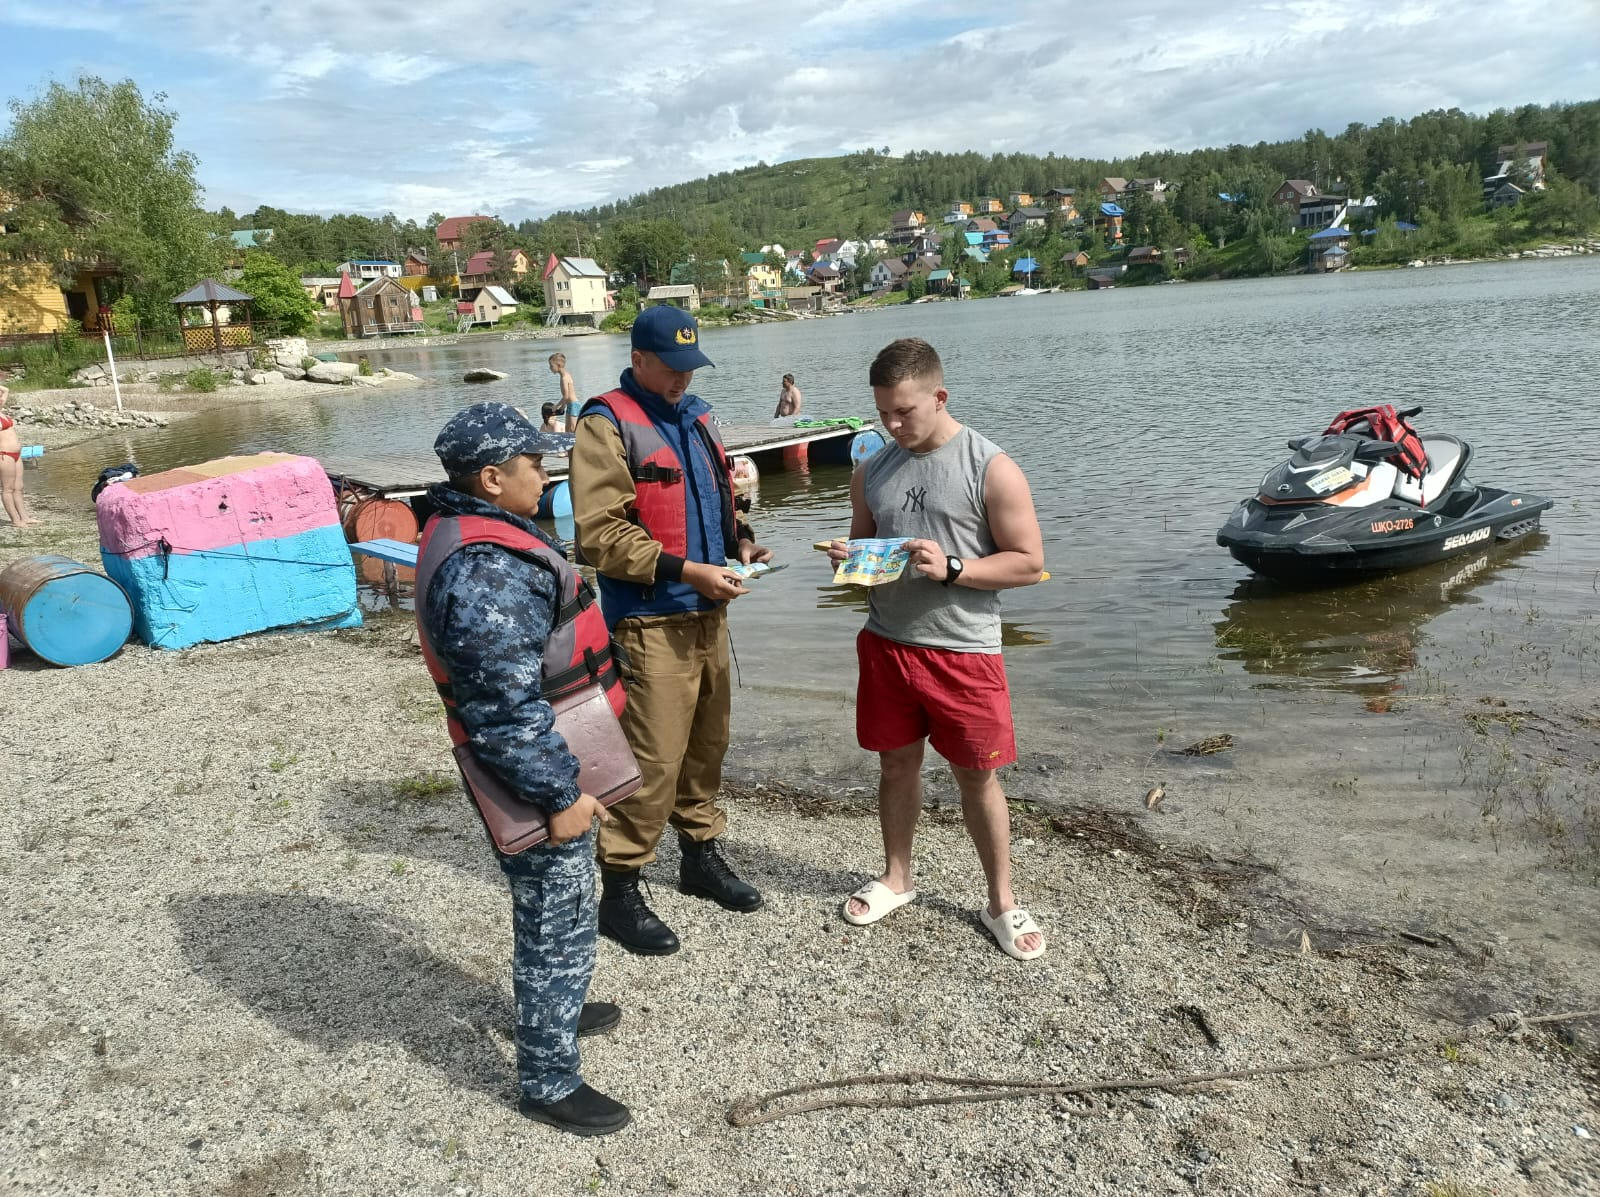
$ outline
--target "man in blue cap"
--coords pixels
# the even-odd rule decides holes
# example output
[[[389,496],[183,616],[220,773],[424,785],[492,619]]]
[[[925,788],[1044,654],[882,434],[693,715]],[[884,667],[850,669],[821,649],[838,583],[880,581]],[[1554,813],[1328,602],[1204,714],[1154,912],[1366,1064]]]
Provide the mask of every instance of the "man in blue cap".
[[[445,702],[450,737],[522,798],[548,815],[549,841],[513,857],[499,856],[513,899],[515,1030],[521,1113],[575,1134],[598,1135],[621,1129],[630,1121],[629,1110],[581,1081],[576,1037],[609,1029],[621,1019],[616,1005],[584,1002],[595,963],[596,921],[593,819],[608,817],[596,798],[579,790],[579,763],[555,728],[549,695],[569,684],[618,685],[603,621],[583,618],[594,597],[575,570],[532,523],[547,478],[540,458],[557,445],[519,410],[504,403],[479,403],[452,416],[433,445],[450,481],[427,492],[436,511],[421,537],[416,583],[416,611],[423,656]],[[592,676],[573,678],[572,661],[591,662]]]
[[[639,888],[640,869],[655,859],[655,847],[668,821],[677,829],[682,854],[679,889],[742,913],[761,906],[759,891],[736,876],[717,843],[727,821],[716,800],[730,729],[731,687],[725,605],[747,591],[727,567],[729,557],[746,564],[771,558],[736,511],[729,459],[705,402],[688,391],[695,370],[712,364],[700,348],[697,322],[681,309],[661,305],[641,312],[632,329],[631,367],[621,374],[618,388],[586,402],[570,459],[573,511],[580,552],[597,569],[603,613],[632,668],[623,725],[641,768],[643,787],[613,808],[597,844],[603,889],[599,907],[599,930],[633,952],[659,956],[678,950],[679,939],[650,908]]]

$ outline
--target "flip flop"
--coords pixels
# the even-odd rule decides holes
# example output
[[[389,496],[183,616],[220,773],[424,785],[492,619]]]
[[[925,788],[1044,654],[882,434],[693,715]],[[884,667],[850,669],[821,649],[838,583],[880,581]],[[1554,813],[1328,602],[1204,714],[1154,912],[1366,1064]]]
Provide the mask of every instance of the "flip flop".
[[[841,908],[844,921],[857,926],[866,926],[878,921],[894,911],[914,900],[918,892],[914,889],[898,895],[879,880],[873,880],[856,891],[849,897],[860,901],[867,906],[866,912],[860,915],[851,914],[848,898]]]
[[[991,919],[985,906],[979,912],[981,920],[1004,952],[1017,960],[1031,960],[1043,954],[1046,947],[1045,943],[1030,951],[1024,951],[1017,947],[1017,940],[1031,933],[1044,934],[1026,910],[1019,908],[1006,911]]]

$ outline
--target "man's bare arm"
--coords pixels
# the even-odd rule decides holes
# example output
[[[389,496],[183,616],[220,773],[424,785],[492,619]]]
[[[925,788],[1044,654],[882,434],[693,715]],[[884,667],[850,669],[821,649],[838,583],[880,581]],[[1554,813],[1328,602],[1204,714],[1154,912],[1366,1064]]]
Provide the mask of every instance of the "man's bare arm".
[[[982,558],[963,558],[963,571],[954,584],[980,590],[1000,590],[1032,585],[1040,580],[1044,565],[1042,537],[1026,478],[1015,462],[1002,453],[990,461],[985,480],[985,498],[990,533],[997,551]],[[932,540],[914,540],[908,543],[911,564],[927,577],[943,582],[948,573],[947,550]]]

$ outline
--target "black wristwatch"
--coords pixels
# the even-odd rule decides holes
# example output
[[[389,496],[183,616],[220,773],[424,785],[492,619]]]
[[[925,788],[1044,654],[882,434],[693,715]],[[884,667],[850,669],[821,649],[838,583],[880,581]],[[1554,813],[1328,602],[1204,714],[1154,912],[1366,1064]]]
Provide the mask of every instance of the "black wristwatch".
[[[947,576],[940,583],[948,587],[956,582],[964,570],[964,563],[958,556],[947,556]]]

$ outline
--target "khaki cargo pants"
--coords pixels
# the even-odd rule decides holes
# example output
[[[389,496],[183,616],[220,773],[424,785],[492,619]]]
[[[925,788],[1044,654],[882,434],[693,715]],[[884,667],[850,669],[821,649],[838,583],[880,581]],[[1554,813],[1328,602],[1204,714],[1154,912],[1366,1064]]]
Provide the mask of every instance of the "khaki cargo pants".
[[[629,656],[633,675],[621,723],[641,767],[642,787],[636,794],[611,808],[612,820],[600,826],[597,855],[604,870],[635,870],[655,860],[655,847],[668,821],[692,841],[706,841],[724,832],[726,816],[715,800],[730,734],[731,687],[725,607],[709,612],[692,612],[625,618],[616,625],[613,636]]]

